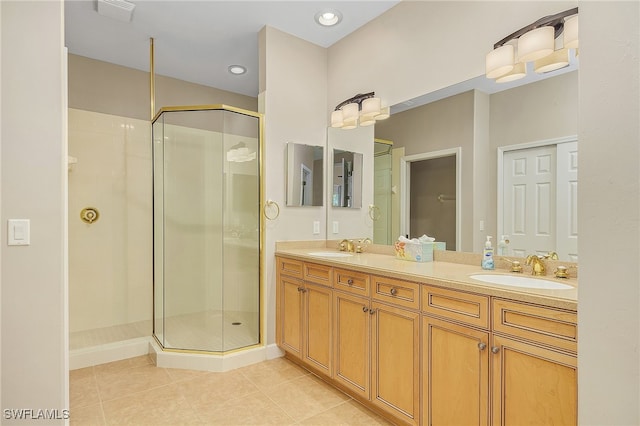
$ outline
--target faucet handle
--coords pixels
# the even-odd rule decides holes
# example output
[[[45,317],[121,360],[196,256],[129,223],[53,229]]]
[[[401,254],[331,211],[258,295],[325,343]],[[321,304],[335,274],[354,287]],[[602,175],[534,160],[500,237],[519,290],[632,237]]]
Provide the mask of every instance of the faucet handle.
[[[566,266],[558,266],[554,272],[556,278],[568,278],[569,276],[568,270]]]
[[[506,259],[508,258],[505,258],[503,259],[511,263],[511,270],[509,271],[516,273],[522,273],[522,266],[520,262],[521,261]]]

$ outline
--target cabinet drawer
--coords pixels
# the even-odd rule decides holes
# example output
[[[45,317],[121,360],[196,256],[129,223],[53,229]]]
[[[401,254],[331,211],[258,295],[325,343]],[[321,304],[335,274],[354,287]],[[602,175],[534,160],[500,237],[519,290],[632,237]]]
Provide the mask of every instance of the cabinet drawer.
[[[373,284],[372,297],[377,300],[392,303],[396,305],[418,310],[420,305],[419,304],[420,284],[386,277],[373,276],[372,279]]]
[[[424,285],[422,287],[422,311],[428,314],[435,315],[485,329],[489,329],[489,296],[475,294]]]
[[[305,262],[303,266],[303,277],[305,281],[307,281],[326,286],[331,287],[332,283],[332,267],[324,265],[309,263]]]
[[[298,260],[289,259],[287,258],[277,257],[277,270],[280,274],[298,278],[303,278],[303,262]]]
[[[493,302],[493,328],[494,332],[511,335],[573,352],[577,352],[577,312],[568,311],[495,298]]]
[[[354,271],[344,270],[336,268],[334,271],[334,288],[363,296],[369,296],[370,292],[370,276],[367,274]]]

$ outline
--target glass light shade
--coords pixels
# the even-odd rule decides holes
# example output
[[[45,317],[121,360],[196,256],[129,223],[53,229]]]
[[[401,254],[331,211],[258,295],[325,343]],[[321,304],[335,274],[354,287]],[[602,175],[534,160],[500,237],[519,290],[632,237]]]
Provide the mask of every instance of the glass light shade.
[[[505,75],[498,78],[496,80],[497,83],[503,83],[517,80],[526,76],[526,68],[525,64],[520,62],[515,64],[513,70]]]
[[[578,15],[574,15],[564,20],[564,29],[563,44],[565,48],[579,48],[578,29]]]
[[[333,111],[331,115],[331,127],[335,128],[339,128],[343,126],[344,122],[343,117],[343,112],[340,110],[336,110],[338,111]]]
[[[343,129],[347,130],[354,129],[357,127],[357,119],[352,119],[354,120],[345,120],[343,125],[342,128]]]
[[[360,113],[361,117],[370,116],[375,116],[379,114],[381,106],[381,102],[380,98],[372,97],[373,98],[368,98],[362,101]],[[361,124],[362,126],[362,119]]]
[[[350,121],[357,120],[359,112],[359,105],[356,103],[350,103],[342,107],[343,118],[345,122]]]
[[[552,71],[568,66],[569,62],[569,52],[567,48],[563,48],[555,51],[551,54],[538,60],[534,61],[534,69],[536,73],[544,73]]]
[[[514,66],[514,46],[510,44],[506,44],[499,47],[490,52],[486,56],[486,78],[496,78],[506,74],[512,70]]]
[[[380,113],[374,117],[376,121],[378,120],[382,120],[386,119],[390,117],[390,107],[388,106],[385,107],[380,109]]]
[[[365,115],[360,117],[360,126],[369,126],[375,124],[375,120],[376,121],[373,115]]]
[[[544,26],[530,31],[521,36],[518,40],[518,62],[527,62],[536,60],[548,55],[554,51],[555,42],[554,41],[555,31],[553,26]]]

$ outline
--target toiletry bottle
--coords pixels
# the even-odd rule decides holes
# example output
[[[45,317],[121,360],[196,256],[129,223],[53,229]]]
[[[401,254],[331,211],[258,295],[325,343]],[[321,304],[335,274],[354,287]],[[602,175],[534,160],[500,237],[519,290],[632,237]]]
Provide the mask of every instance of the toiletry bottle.
[[[498,244],[498,247],[497,254],[501,256],[505,256],[509,255],[508,250],[508,246],[509,242],[508,237],[507,235],[502,235],[500,240]]]
[[[481,263],[482,269],[489,270],[494,270],[494,262],[493,255],[494,251],[491,242],[491,236],[487,236],[487,239],[485,243],[485,247],[483,251],[483,257]]]

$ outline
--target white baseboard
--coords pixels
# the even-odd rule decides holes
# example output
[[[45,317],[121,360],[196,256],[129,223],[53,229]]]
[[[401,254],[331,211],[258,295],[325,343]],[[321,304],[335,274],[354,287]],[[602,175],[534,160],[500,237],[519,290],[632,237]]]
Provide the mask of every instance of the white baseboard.
[[[135,357],[145,355],[149,353],[149,343],[152,337],[142,337],[123,341],[74,350],[69,351],[69,369],[72,370],[121,360]]]
[[[278,355],[269,357],[267,347],[263,346],[235,352],[223,355],[163,351],[155,341],[151,341],[149,345],[149,350],[158,367],[187,369],[196,370],[218,372],[223,372],[250,365],[280,356]]]
[[[239,351],[223,355],[163,351],[152,336],[134,339],[70,351],[69,362],[70,370],[78,369],[140,356],[150,354],[158,367],[187,369],[220,372],[228,371],[267,360],[283,357],[284,352],[275,344]]]

